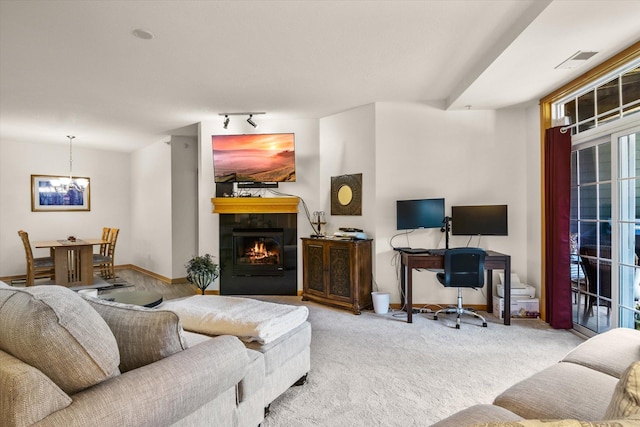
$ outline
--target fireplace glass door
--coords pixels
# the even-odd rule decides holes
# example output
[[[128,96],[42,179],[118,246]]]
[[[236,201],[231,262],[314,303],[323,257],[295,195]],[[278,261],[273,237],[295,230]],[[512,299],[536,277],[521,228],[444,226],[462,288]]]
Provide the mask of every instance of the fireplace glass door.
[[[234,276],[280,276],[284,275],[284,252],[283,248],[284,234],[284,229],[258,228],[253,228],[249,229],[234,229],[232,234],[233,238],[233,256],[232,263]]]

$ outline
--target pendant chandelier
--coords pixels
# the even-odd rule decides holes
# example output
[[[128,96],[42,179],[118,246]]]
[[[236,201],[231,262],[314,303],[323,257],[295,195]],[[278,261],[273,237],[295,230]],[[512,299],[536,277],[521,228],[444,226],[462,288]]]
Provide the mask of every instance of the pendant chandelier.
[[[60,179],[52,180],[51,182],[55,189],[59,193],[66,193],[71,190],[83,192],[87,188],[89,181],[85,178],[74,178],[72,174],[72,165],[73,161],[72,154],[72,142],[75,136],[66,136],[69,140],[69,177],[61,177]]]

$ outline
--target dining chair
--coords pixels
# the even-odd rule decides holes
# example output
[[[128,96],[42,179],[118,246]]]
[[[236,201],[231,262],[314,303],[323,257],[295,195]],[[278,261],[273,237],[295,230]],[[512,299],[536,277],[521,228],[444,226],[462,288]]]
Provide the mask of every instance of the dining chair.
[[[103,229],[102,240],[107,242],[100,245],[100,253],[96,254],[93,254],[93,261],[94,269],[99,270],[102,277],[106,279],[111,279],[115,278],[114,259],[115,250],[117,239],[119,232],[119,228],[112,228],[104,227]]]
[[[108,275],[108,270],[106,264],[97,264],[98,261],[107,259],[108,255],[108,246],[109,236],[111,229],[110,227],[103,227],[101,239],[104,243],[100,244],[98,249],[98,253],[93,255],[93,259],[94,269],[98,270],[100,271],[100,275],[104,277]]]
[[[28,233],[20,229],[18,233],[23,243],[25,250],[27,267],[26,282],[26,286],[33,286],[36,278],[52,277],[55,273],[55,264],[53,256],[34,258],[29,239]]]
[[[611,246],[600,246],[600,251],[598,256],[598,247],[594,245],[585,245],[580,248],[580,256],[582,264],[584,267],[587,284],[588,295],[584,309],[582,322],[586,325],[588,318],[593,315],[593,305],[606,307],[607,311],[607,326],[609,326],[611,317],[612,278],[611,261]]]
[[[100,245],[99,250],[99,254],[104,255],[108,254],[107,253],[107,242],[109,238],[109,234],[111,229],[110,227],[103,227],[102,236],[101,235],[101,240],[105,242]]]
[[[464,308],[462,302],[462,288],[471,288],[475,289],[484,287],[484,267],[486,252],[479,248],[457,248],[446,250],[444,256],[444,273],[437,273],[436,277],[441,284],[446,287],[454,287],[458,288],[457,306],[438,310],[434,315],[434,320],[437,320],[440,313],[457,313],[456,325],[456,329],[460,329],[461,315],[466,314],[471,315],[482,320],[482,326],[487,328],[487,323],[485,318],[474,311]]]

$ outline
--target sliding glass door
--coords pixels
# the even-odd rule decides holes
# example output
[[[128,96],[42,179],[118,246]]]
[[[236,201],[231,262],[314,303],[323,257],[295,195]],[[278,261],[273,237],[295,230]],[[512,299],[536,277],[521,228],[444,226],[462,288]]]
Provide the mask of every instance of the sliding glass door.
[[[612,297],[611,292],[612,189],[611,172],[611,142],[605,139],[584,144],[572,152],[572,181],[571,220],[573,309],[573,322],[575,326],[584,328],[597,333],[603,332],[611,326]]]
[[[617,137],[618,142],[619,186],[619,217],[618,224],[620,240],[619,245],[619,300],[620,326],[640,329],[640,268],[639,264],[640,250],[640,131],[633,133],[626,133]]]
[[[572,258],[571,279],[573,295],[573,318],[574,328],[588,335],[600,333],[617,326],[634,327],[636,318],[640,319],[640,268],[638,264],[640,237],[640,128],[618,134],[612,134],[576,144],[572,153],[571,224],[571,254]]]

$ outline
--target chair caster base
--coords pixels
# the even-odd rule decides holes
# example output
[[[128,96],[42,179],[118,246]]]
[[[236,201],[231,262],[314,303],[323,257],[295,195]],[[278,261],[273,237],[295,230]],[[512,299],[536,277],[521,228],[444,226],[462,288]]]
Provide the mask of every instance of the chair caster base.
[[[472,309],[465,309],[460,305],[459,307],[443,309],[436,311],[433,316],[433,320],[438,320],[438,313],[451,314],[457,314],[456,320],[455,329],[461,329],[461,325],[462,315],[466,314],[474,317],[477,319],[482,321],[482,327],[487,327],[487,322],[485,318],[477,313]]]

